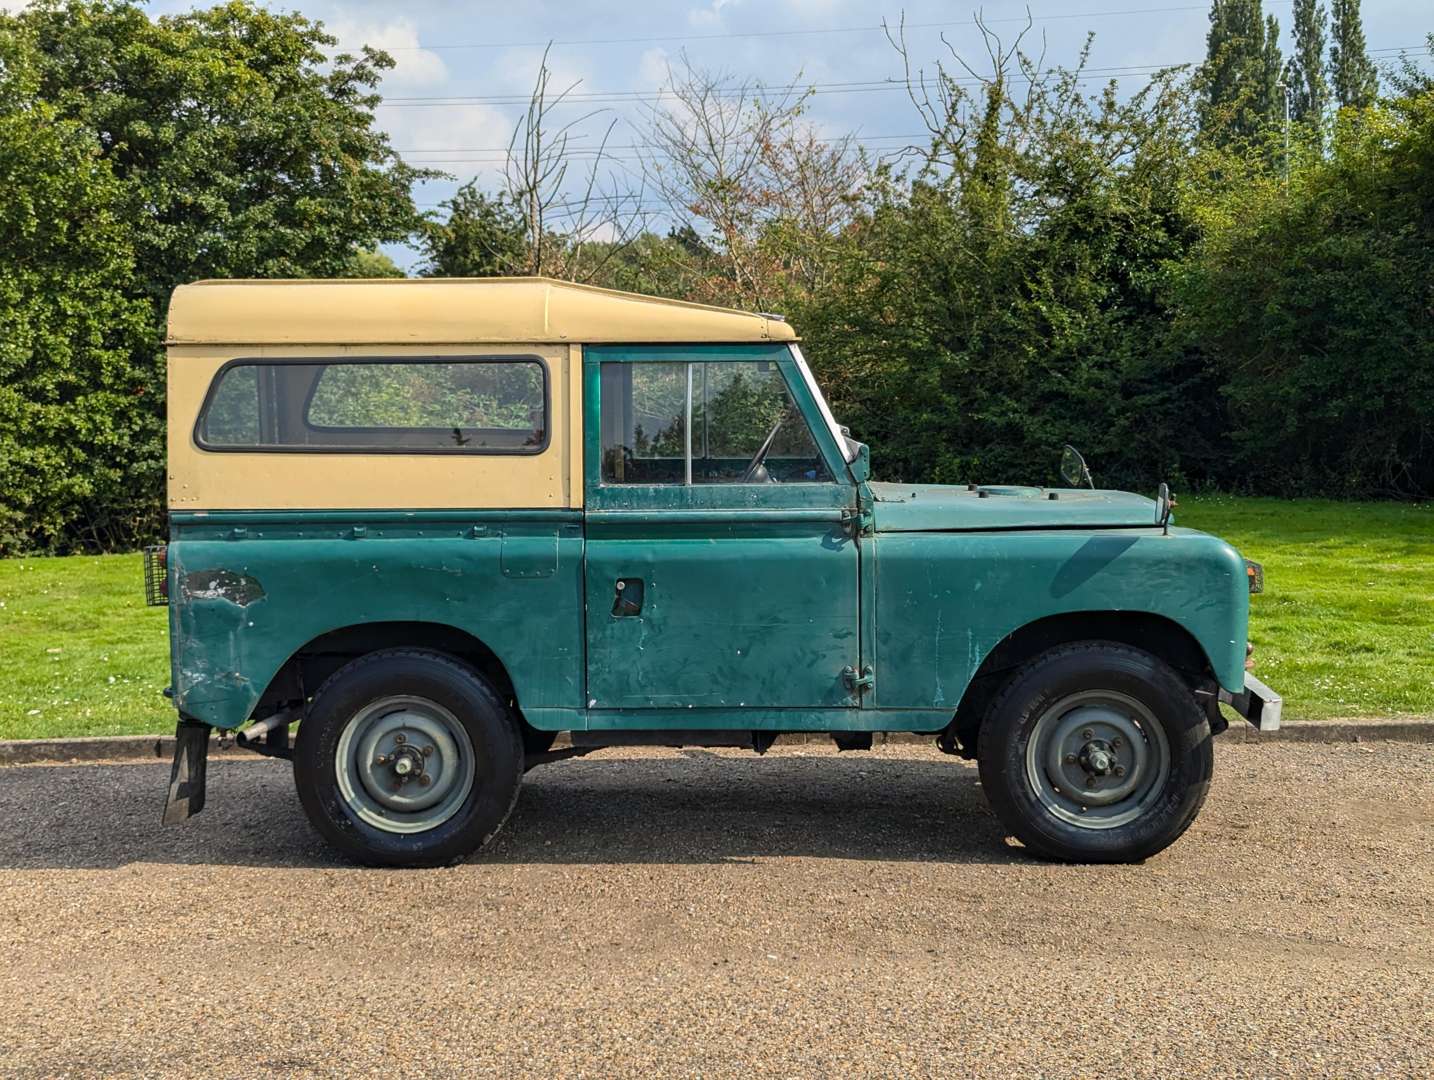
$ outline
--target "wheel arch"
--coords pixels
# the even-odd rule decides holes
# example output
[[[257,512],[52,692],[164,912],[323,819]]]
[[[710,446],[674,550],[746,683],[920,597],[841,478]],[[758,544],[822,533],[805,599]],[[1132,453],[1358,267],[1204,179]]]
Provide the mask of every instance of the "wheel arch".
[[[430,650],[458,660],[484,676],[501,696],[522,716],[516,688],[504,662],[488,644],[464,629],[442,622],[394,620],[351,624],[324,632],[297,648],[279,668],[258,700],[254,715],[259,718],[285,707],[306,701],[329,676],[351,660],[377,651],[396,648]]]
[[[943,735],[942,746],[971,759],[975,756],[980,725],[990,700],[1016,669],[1036,655],[1061,645],[1094,640],[1117,642],[1153,654],[1172,666],[1193,689],[1214,682],[1213,663],[1196,637],[1186,628],[1169,617],[1149,612],[1107,611],[1066,612],[1034,620],[1013,630],[988,651],[965,689],[953,719]]]

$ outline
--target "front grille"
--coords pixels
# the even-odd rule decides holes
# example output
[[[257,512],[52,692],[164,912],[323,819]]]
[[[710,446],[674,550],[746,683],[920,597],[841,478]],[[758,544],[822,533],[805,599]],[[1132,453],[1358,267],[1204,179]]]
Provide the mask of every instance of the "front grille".
[[[163,606],[168,604],[167,545],[148,546],[143,550],[145,599],[147,604],[153,606]]]

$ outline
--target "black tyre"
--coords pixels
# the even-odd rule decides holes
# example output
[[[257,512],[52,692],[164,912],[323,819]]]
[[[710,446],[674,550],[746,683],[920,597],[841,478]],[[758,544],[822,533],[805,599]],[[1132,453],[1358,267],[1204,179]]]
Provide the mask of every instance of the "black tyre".
[[[374,866],[434,866],[454,863],[487,843],[501,828],[516,800],[523,771],[524,752],[517,719],[484,678],[467,667],[438,653],[393,649],[369,654],[342,667],[321,686],[299,728],[292,761],[299,798],[310,820],[326,840],[350,858]]]
[[[1213,768],[1212,738],[1207,719],[1189,687],[1167,663],[1141,650],[1110,642],[1086,642],[1051,649],[1022,666],[992,702],[979,732],[978,759],[980,778],[996,816],[1029,850],[1046,857],[1075,862],[1131,862],[1147,858],[1173,843],[1193,822],[1208,790]]]

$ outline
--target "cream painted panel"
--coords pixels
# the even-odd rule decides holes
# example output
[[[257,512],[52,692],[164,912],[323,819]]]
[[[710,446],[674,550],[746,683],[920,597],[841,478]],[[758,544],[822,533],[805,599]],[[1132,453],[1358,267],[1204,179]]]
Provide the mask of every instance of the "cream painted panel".
[[[793,329],[784,322],[762,315],[539,278],[378,280],[208,281],[177,287],[169,309],[169,339],[175,345],[312,343],[318,341],[354,344],[407,344],[545,341],[563,343],[598,342],[742,342],[795,339]]]
[[[173,511],[218,510],[577,508],[582,505],[581,458],[581,366],[567,345],[523,344],[403,347],[293,345],[264,347],[170,347],[168,369],[168,506]],[[548,447],[538,455],[403,454],[216,452],[201,450],[193,441],[194,424],[212,379],[225,362],[238,358],[331,358],[347,356],[407,356],[539,355],[549,368],[551,438]]]

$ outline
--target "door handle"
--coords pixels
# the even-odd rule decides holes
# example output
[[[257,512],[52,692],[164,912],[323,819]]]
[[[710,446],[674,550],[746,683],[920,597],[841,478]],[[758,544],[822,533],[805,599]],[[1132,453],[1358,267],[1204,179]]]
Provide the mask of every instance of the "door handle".
[[[613,617],[631,617],[640,615],[644,597],[644,581],[636,578],[622,578],[615,581],[615,596],[612,612]]]

